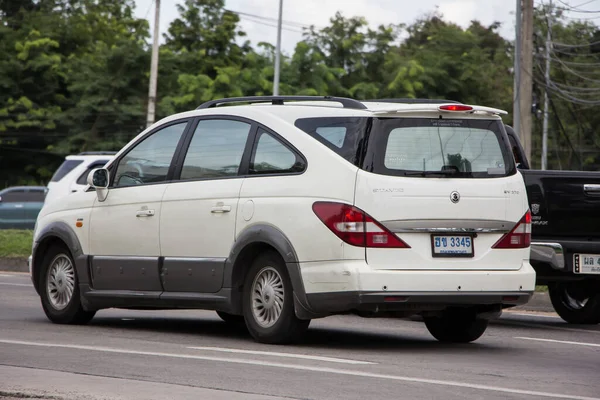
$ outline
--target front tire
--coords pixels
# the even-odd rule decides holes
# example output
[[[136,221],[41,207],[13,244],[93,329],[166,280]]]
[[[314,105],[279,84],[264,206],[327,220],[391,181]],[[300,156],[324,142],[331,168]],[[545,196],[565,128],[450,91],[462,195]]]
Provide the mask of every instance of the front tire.
[[[243,295],[243,312],[248,330],[255,340],[262,343],[275,344],[281,344],[293,342],[299,340],[308,328],[311,320],[301,320],[296,317],[294,309],[293,290],[285,264],[277,252],[269,251],[258,256],[254,261],[245,279]]]
[[[434,338],[441,342],[448,343],[467,343],[472,342],[481,337],[487,328],[489,321],[482,319],[477,319],[476,314],[473,310],[465,309],[453,309],[444,311],[441,316],[431,317],[425,317],[424,320],[427,328]]]
[[[549,295],[554,309],[561,318],[568,323],[573,324],[596,324],[600,323],[600,291],[592,287],[588,287],[583,283],[565,284],[559,283],[549,286]]]
[[[41,301],[43,309],[48,319],[54,323],[61,324],[87,324],[94,316],[96,311],[87,311],[83,309],[81,302],[78,278],[74,262],[69,252],[65,247],[55,245],[50,247],[44,256],[41,267],[42,271],[39,284]]]

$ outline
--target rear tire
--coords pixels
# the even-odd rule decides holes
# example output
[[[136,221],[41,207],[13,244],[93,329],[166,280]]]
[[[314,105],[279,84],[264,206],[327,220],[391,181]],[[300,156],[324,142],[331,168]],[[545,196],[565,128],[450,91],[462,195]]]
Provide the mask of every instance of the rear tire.
[[[43,309],[48,319],[54,323],[61,324],[87,324],[94,316],[96,311],[87,311],[83,309],[81,302],[78,277],[75,264],[68,250],[64,246],[52,245],[44,255],[41,267],[42,271],[39,284],[41,301]]]
[[[275,344],[284,344],[299,340],[308,328],[311,320],[300,320],[295,315],[292,285],[285,264],[279,254],[273,251],[268,251],[258,256],[254,261],[245,279],[243,294],[243,313],[248,330],[255,340],[262,343]]]
[[[453,309],[444,311],[442,315],[438,317],[424,317],[426,327],[434,338],[441,342],[448,343],[467,343],[472,342],[481,337],[487,328],[489,321],[482,319],[477,319],[476,314],[473,310],[465,309]]]
[[[600,323],[600,290],[585,287],[585,283],[565,284],[559,283],[549,286],[549,295],[554,309],[561,318],[568,323],[573,324],[596,324]]]

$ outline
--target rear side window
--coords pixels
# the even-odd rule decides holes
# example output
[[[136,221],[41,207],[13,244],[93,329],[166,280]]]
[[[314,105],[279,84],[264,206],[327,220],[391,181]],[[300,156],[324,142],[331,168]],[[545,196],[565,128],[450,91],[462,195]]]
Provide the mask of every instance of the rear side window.
[[[449,176],[460,177],[490,178],[510,175],[515,167],[510,145],[506,136],[501,129],[501,122],[495,120],[447,119],[381,118],[375,121],[373,138],[369,152],[372,158],[373,172],[387,175],[422,176],[439,176],[441,171]]]
[[[354,165],[359,165],[365,137],[370,123],[370,119],[362,117],[333,117],[329,118],[317,117],[315,118],[304,118],[296,120],[295,126],[302,130]]]
[[[59,181],[75,168],[83,162],[82,160],[65,160],[57,170],[51,179],[51,182],[57,182]]]
[[[280,141],[265,131],[259,130],[256,146],[251,159],[249,173],[253,175],[256,174],[272,174],[299,173],[305,170],[306,165],[302,158]]]

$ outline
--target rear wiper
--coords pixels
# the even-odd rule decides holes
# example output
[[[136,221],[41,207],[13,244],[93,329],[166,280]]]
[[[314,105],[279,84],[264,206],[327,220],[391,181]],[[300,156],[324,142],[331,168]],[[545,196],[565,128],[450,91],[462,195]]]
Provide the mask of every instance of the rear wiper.
[[[450,176],[454,175],[458,173],[458,171],[454,170],[442,170],[438,171],[405,171],[404,174],[406,176],[424,176],[422,177],[429,176]]]

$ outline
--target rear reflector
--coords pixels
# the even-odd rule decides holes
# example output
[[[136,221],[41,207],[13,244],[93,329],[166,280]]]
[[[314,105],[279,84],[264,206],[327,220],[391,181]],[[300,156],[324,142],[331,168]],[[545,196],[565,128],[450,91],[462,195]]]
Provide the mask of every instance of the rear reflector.
[[[384,302],[403,302],[407,301],[408,297],[392,296],[385,296],[384,298]]]
[[[337,236],[345,242],[354,246],[374,248],[411,248],[407,244],[363,211],[353,206],[347,204],[332,202],[315,202],[312,207],[314,212],[321,221]]]
[[[474,110],[472,106],[453,104],[451,105],[442,105],[437,108],[441,111],[457,111],[459,112],[470,111]]]
[[[515,227],[508,233],[501,237],[498,241],[492,248],[501,249],[511,249],[526,248],[530,246],[531,240],[531,212],[528,210],[527,212]]]

